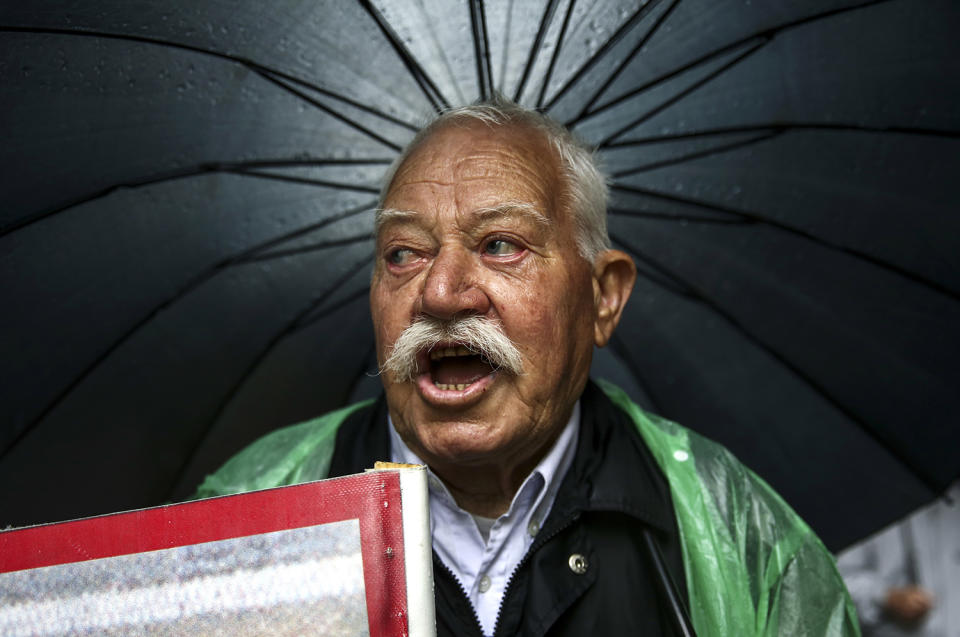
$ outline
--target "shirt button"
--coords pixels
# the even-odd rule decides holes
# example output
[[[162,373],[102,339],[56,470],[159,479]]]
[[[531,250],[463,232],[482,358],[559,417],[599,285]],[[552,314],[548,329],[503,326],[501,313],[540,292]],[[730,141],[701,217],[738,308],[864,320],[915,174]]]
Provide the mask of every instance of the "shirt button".
[[[486,575],[481,577],[479,584],[479,593],[486,593],[490,589],[491,583],[490,578]]]
[[[588,568],[588,562],[585,556],[581,554],[575,553],[570,556],[568,560],[568,565],[572,572],[578,575],[582,575],[585,574]]]
[[[528,526],[528,532],[531,537],[536,536],[540,529],[539,524],[535,521],[531,521]]]

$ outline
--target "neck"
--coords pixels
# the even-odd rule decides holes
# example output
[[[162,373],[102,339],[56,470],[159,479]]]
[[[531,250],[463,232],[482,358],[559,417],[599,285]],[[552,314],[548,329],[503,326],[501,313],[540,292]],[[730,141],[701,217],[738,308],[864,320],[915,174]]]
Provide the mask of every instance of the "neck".
[[[497,462],[486,464],[472,464],[461,462],[428,462],[431,469],[444,483],[460,508],[474,515],[490,518],[496,518],[508,511],[513,499],[523,483],[556,443],[570,417],[568,413],[563,421],[564,426],[554,428],[552,435],[530,454],[521,459],[500,456],[496,458]]]
[[[523,465],[509,470],[503,467],[483,467],[443,466],[431,465],[431,469],[444,483],[460,508],[474,515],[490,518],[497,518],[508,510],[517,491],[544,454],[540,453]]]
[[[472,515],[490,518],[496,518],[507,512],[518,490],[537,465],[542,461],[564,431],[571,418],[573,405],[550,426],[542,428],[546,436],[537,436],[502,446],[495,451],[471,454],[467,456],[455,453],[434,454],[422,445],[416,435],[405,437],[400,432],[409,430],[394,412],[390,415],[393,425],[391,435],[420,461],[428,465],[433,473],[443,482],[459,507]]]

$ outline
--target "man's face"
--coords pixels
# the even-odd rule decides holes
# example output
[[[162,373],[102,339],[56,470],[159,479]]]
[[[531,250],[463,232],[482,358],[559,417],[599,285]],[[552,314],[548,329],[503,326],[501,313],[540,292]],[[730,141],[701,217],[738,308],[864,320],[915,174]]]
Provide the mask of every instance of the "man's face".
[[[521,353],[524,372],[520,375],[495,370],[477,357],[437,358],[458,344],[452,342],[419,354],[414,381],[396,382],[389,371],[383,377],[391,418],[406,444],[431,466],[521,466],[535,462],[560,431],[585,384],[592,354],[596,300],[591,266],[578,254],[573,218],[558,205],[563,191],[553,149],[540,134],[524,128],[470,124],[443,127],[424,141],[398,169],[384,202],[385,220],[378,230],[375,267],[370,298],[380,364],[388,357],[397,338],[416,318],[426,316],[444,320],[473,315],[496,320]]]

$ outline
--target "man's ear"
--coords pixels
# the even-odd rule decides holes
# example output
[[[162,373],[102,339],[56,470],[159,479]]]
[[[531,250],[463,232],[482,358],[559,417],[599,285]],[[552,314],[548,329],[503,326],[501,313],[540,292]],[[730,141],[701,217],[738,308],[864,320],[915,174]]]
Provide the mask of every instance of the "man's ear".
[[[607,250],[599,254],[595,261],[593,274],[594,292],[596,312],[595,325],[595,344],[601,348],[607,344],[620,320],[623,309],[631,293],[636,277],[636,267],[630,256],[620,250]]]

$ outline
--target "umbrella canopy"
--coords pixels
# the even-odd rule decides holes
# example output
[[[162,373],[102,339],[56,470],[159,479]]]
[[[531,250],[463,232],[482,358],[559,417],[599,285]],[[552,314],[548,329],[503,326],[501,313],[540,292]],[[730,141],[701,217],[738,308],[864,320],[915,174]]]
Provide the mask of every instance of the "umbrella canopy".
[[[187,497],[206,472],[267,431],[378,391],[367,303],[375,198],[386,166],[432,111],[501,93],[557,117],[598,147],[612,178],[611,237],[637,261],[641,276],[612,347],[598,353],[594,371],[619,383],[646,406],[724,443],[783,494],[833,548],[845,545],[931,499],[960,473],[960,409],[951,394],[960,377],[953,360],[960,350],[960,229],[954,180],[960,172],[959,4],[946,0],[822,0],[752,3],[733,0],[462,2],[419,1],[134,3],[105,1],[0,7],[0,168],[0,252],[4,309],[0,317],[0,525],[42,522],[145,506]]]

